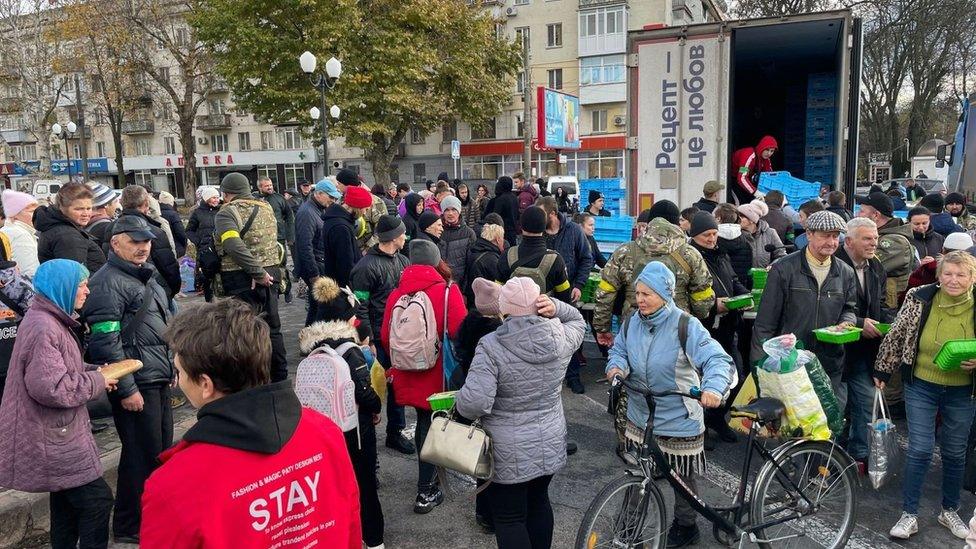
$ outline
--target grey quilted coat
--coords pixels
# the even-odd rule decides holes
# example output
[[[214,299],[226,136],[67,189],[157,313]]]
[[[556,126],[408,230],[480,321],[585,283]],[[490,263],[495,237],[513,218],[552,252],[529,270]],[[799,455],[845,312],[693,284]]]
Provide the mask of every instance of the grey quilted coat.
[[[457,411],[468,419],[481,419],[492,440],[494,464],[493,481],[502,484],[513,484],[552,474],[566,465],[566,425],[561,398],[561,389],[569,359],[582,342],[585,324],[576,308],[554,299],[556,306],[556,318],[548,319],[537,316],[509,317],[495,332],[484,337],[477,347],[466,381],[456,397]]]

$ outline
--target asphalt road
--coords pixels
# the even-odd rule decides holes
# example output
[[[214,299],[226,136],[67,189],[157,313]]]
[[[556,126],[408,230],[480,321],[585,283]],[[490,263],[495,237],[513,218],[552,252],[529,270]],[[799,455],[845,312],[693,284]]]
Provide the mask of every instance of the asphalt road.
[[[585,348],[590,359],[582,375],[588,392],[578,396],[565,389],[562,396],[570,438],[579,444],[579,452],[569,458],[568,466],[553,478],[550,490],[555,516],[554,548],[568,548],[572,546],[585,509],[601,488],[625,470],[613,451],[615,439],[612,429],[612,418],[606,412],[606,385],[595,383],[604,368],[595,348],[590,341]],[[443,504],[425,516],[411,512],[416,490],[417,468],[416,457],[402,455],[383,446],[384,428],[379,425],[380,469],[380,495],[386,522],[386,546],[391,549],[450,548],[495,548],[494,536],[483,533],[474,520],[474,484],[451,476],[451,491]],[[920,519],[920,532],[908,542],[890,541],[886,533],[900,515],[901,501],[899,475],[879,491],[872,489],[865,479],[860,488],[856,530],[847,547],[862,549],[889,547],[947,548],[964,546],[964,542],[954,537],[935,520],[940,507],[941,460],[936,455],[924,489]],[[746,447],[744,441],[736,444],[723,444],[707,455],[709,463],[705,482],[698,482],[702,497],[712,505],[727,505],[737,484]],[[290,366],[293,372],[299,361],[297,334],[304,320],[304,302],[297,299],[291,304],[282,304],[281,313]],[[711,525],[699,518],[704,537],[696,547],[723,547],[711,537]],[[965,521],[971,518],[976,500],[972,494],[964,494],[960,514]],[[674,499],[669,486],[661,483],[670,514]],[[413,414],[409,411],[407,435],[412,437]],[[799,545],[814,547],[820,546],[812,539]],[[180,416],[193,413],[186,407],[180,410]]]

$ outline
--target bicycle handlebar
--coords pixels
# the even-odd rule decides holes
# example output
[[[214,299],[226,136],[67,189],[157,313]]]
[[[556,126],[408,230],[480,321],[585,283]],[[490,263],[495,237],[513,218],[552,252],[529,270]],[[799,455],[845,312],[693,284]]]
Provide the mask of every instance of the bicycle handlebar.
[[[702,393],[701,389],[697,386],[691,387],[687,393],[675,390],[669,391],[655,392],[636,385],[616,374],[611,381],[611,387],[616,387],[621,384],[625,387],[647,397],[679,396],[695,400],[700,400]]]

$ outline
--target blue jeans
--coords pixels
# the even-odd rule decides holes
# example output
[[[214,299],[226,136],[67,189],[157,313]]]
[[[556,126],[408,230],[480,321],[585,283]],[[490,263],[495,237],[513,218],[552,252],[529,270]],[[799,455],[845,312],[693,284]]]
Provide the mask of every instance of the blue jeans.
[[[967,442],[976,409],[976,405],[971,397],[972,389],[970,385],[953,387],[934,384],[920,379],[905,384],[904,394],[908,426],[909,444],[903,482],[903,511],[917,515],[922,484],[928,471],[934,449],[937,413],[941,413],[942,423],[940,429],[940,452],[943,472],[942,487],[942,509],[958,510],[965,463]]]
[[[876,389],[868,369],[857,366],[849,375],[846,384],[850,426],[847,447],[848,451],[854,459],[862,461],[867,459],[869,453],[868,432],[868,424],[871,420],[872,409]]]

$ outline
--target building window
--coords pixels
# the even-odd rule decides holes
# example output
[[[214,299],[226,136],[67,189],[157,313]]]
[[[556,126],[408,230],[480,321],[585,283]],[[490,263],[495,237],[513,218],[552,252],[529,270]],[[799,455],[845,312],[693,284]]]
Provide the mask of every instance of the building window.
[[[186,28],[182,28],[182,27],[176,30],[176,45],[181,46],[186,46],[190,43],[189,30]]]
[[[591,112],[592,120],[592,133],[605,133],[607,130],[607,121],[608,111],[604,109],[600,110],[595,110]]]
[[[96,151],[96,157],[105,157],[106,155],[105,142],[101,141],[95,141]]]
[[[547,24],[547,47],[553,48],[562,47],[563,43],[562,32],[562,23]]]
[[[151,155],[151,143],[149,139],[136,139],[134,145],[135,143],[135,154],[138,156],[146,156]]]
[[[516,88],[518,93],[520,94],[524,93],[525,74],[524,71],[517,74]]]
[[[277,188],[278,184],[278,177],[277,170],[275,165],[263,165],[257,167],[257,174],[259,178],[266,177],[272,181],[275,188]]]
[[[548,87],[557,90],[562,89],[563,85],[563,69],[551,69],[547,71],[548,77]]]
[[[261,150],[274,150],[274,142],[273,135],[272,131],[260,131],[261,143]]]
[[[284,166],[285,178],[285,182],[284,189],[293,189],[298,187],[298,183],[305,178],[304,164],[288,164]]]
[[[581,12],[579,16],[579,35],[581,38],[613,34],[621,34],[626,32],[624,25],[624,6],[619,7],[601,8],[591,11]]]
[[[136,185],[153,187],[152,182],[153,184],[151,171],[144,170],[134,172],[134,180]]]
[[[530,48],[530,31],[529,27],[520,27],[515,29],[515,41],[523,46],[524,51],[528,51]]]
[[[414,183],[424,183],[426,176],[426,164],[422,163],[413,163],[413,179]]]
[[[495,118],[491,118],[487,123],[482,126],[472,126],[471,131],[471,140],[495,139],[496,135],[496,122]]]
[[[103,125],[107,123],[107,120],[105,112],[101,107],[96,107],[94,110],[94,125]]]
[[[417,128],[411,128],[410,135],[410,140],[411,144],[425,144],[425,137],[422,132],[422,131]]]
[[[517,137],[524,137],[525,125],[521,115],[516,115],[516,131]]]
[[[277,129],[278,137],[280,148],[286,150],[299,149],[303,148],[303,142],[299,127],[284,127]]]
[[[162,120],[171,120],[173,117],[173,112],[172,105],[166,101],[162,101],[160,107],[158,111],[158,117]]]
[[[239,151],[251,151],[250,136],[250,132],[238,132],[239,142]]]
[[[170,71],[169,67],[158,67],[158,75],[159,79],[163,82],[169,82],[170,78]]]
[[[176,150],[175,137],[169,136],[164,138],[164,144],[165,154],[171,155],[176,154]]]
[[[625,82],[625,55],[612,55],[608,56],[581,58],[581,62],[580,85],[589,85]]]
[[[228,134],[216,134],[211,137],[211,152],[215,153],[218,152],[226,152],[229,150],[228,143]]]
[[[457,140],[457,131],[458,125],[456,120],[451,122],[447,123],[442,126],[442,143],[449,143],[452,141]]]
[[[214,99],[209,101],[209,113],[212,115],[222,114],[226,114],[226,105],[224,99]]]

